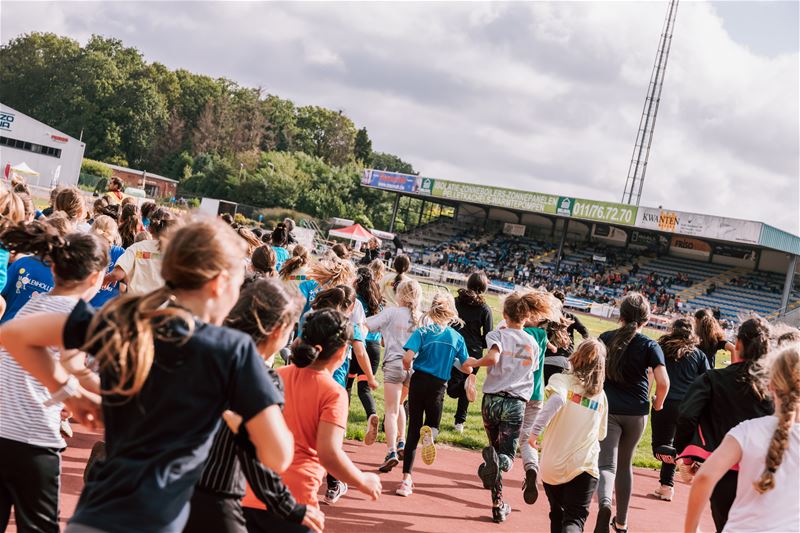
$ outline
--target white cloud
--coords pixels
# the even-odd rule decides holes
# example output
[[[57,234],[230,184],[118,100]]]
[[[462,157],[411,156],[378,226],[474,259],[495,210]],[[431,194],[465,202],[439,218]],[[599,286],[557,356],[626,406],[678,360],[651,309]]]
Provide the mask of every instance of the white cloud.
[[[427,175],[614,201],[620,199],[667,4],[660,2],[406,3],[152,3],[4,3],[0,26],[2,42],[28,31],[52,31],[85,41],[91,33],[115,36],[140,49],[148,59],[214,76],[225,76],[299,102],[343,109],[359,125],[367,126],[376,149],[396,153]],[[732,39],[711,3],[681,3],[642,202],[646,205],[662,205],[684,210],[761,220],[800,234],[800,167],[798,51],[770,58],[759,55]]]

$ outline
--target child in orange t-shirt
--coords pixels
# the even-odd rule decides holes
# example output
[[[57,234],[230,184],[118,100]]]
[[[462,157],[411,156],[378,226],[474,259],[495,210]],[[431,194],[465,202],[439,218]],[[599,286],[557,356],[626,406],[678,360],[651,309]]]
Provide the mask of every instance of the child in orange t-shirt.
[[[344,314],[328,308],[307,314],[302,336],[292,346],[292,364],[277,370],[285,385],[285,402],[284,417],[295,438],[295,454],[293,462],[282,478],[298,502],[310,506],[319,507],[318,492],[326,471],[340,480],[353,486],[373,499],[378,499],[382,486],[377,475],[359,471],[344,452],[342,446],[348,413],[348,400],[346,391],[333,379],[332,374],[344,361],[352,332],[352,325]]]

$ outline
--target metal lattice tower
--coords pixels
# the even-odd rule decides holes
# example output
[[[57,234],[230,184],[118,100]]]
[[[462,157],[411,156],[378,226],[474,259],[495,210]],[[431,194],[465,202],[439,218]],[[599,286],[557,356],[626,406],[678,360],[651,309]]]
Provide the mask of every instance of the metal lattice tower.
[[[622,199],[622,203],[639,205],[646,173],[648,160],[654,132],[668,58],[671,45],[679,0],[670,0],[667,13],[662,31],[658,49],[639,126]]]

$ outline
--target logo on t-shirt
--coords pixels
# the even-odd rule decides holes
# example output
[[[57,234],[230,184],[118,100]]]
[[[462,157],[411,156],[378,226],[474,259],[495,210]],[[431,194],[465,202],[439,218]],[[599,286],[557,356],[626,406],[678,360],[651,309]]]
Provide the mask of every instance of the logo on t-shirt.
[[[569,390],[567,393],[567,400],[587,408],[595,411],[599,411],[600,404],[596,401]]]
[[[16,295],[28,289],[28,284],[42,292],[48,292],[52,290],[52,287],[40,281],[31,278],[26,272],[25,268],[20,268],[19,272],[19,276],[15,285]]]
[[[157,252],[153,252],[141,250],[136,250],[136,259],[144,260],[157,259],[161,259],[161,253]]]

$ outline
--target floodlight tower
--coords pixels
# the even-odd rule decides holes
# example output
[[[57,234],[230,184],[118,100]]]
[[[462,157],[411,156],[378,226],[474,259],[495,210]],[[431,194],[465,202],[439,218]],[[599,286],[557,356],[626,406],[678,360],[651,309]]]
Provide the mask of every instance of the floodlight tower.
[[[634,204],[638,206],[640,202],[656,120],[673,33],[679,0],[670,0],[652,72],[630,164],[627,176],[625,188],[622,198],[622,203]]]

